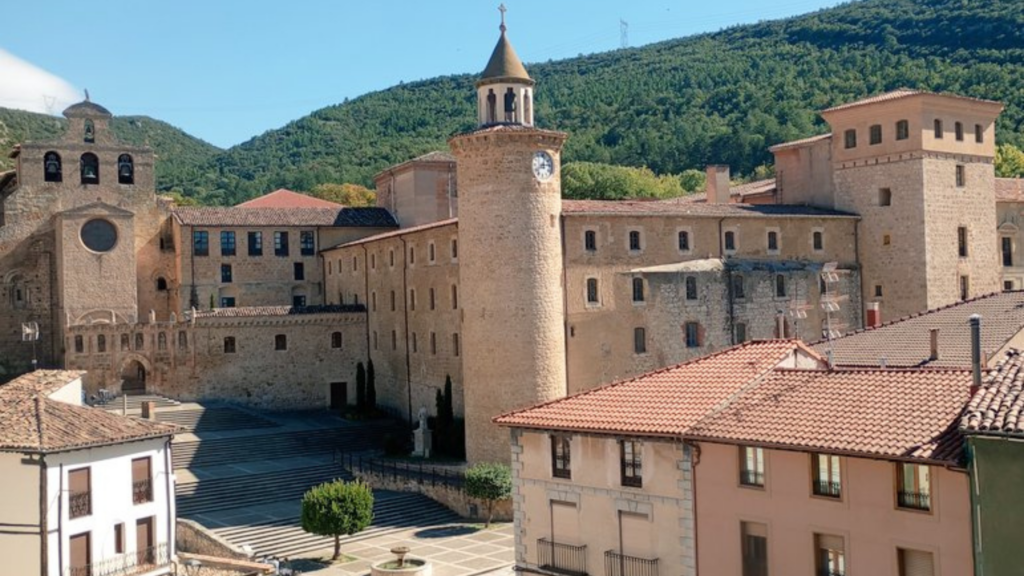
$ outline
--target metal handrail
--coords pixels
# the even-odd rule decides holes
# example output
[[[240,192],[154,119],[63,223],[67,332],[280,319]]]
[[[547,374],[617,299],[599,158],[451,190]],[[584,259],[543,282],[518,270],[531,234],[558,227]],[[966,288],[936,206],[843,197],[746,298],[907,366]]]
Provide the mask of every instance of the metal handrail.
[[[545,538],[541,538],[537,540],[538,550],[538,563],[541,568],[570,576],[587,576],[586,561],[586,545],[577,546],[561,543]]]

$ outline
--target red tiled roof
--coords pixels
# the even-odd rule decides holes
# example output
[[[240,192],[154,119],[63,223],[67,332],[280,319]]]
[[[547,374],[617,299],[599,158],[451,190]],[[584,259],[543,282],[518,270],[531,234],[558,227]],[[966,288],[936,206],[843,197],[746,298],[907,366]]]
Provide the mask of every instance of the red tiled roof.
[[[239,204],[235,207],[248,208],[342,208],[341,204],[285,189],[279,189]]]
[[[177,207],[172,212],[179,224],[191,226],[228,226],[251,227],[273,226],[290,227],[394,227],[398,224],[386,209],[374,207],[294,208],[203,207]]]
[[[840,211],[800,205],[687,202],[676,202],[652,200],[620,200],[616,201],[594,200],[563,200],[562,207],[564,215],[593,215],[612,216],[616,215],[639,216],[653,216],[722,217],[742,218],[747,217],[803,217],[826,218],[860,218],[856,215]]]
[[[997,202],[1024,202],[1024,184],[1019,176],[1018,178],[995,178],[995,196]]]
[[[690,438],[838,453],[851,453],[897,459],[920,459],[945,462],[959,461],[961,441],[956,431],[959,416],[968,399],[972,379],[970,370],[899,369],[827,370],[777,369],[766,378],[741,394],[722,410],[705,417],[685,435]]]
[[[365,305],[312,305],[299,307],[291,306],[255,306],[224,308],[217,308],[210,310],[197,310],[195,318],[199,319],[212,318],[268,317],[319,314],[333,314],[359,312],[365,312]]]
[[[0,421],[4,422],[0,430],[0,451],[35,453],[58,452],[144,439],[170,436],[182,429],[174,425],[154,422],[113,414],[101,409],[71,404],[48,398],[56,391],[82,377],[83,372],[56,370],[38,370],[16,379],[0,387]]]
[[[742,203],[746,197],[772,193],[776,192],[776,182],[775,178],[769,178],[750,182],[731,187],[730,190],[730,200]],[[707,197],[706,192],[698,192],[664,200],[660,202],[671,203],[699,203],[707,201]]]
[[[937,93],[906,88],[900,88],[892,91],[872,96],[859,100],[842,104],[823,110],[822,113],[844,110],[855,107],[900,99],[920,95],[940,96],[962,100],[988,104],[993,104],[1000,105],[999,102],[953,94]]]
[[[817,356],[800,342],[791,340],[767,340],[747,343],[688,362],[580,393],[537,406],[508,413],[494,419],[495,423],[516,427],[650,435],[681,435],[708,413],[748,385],[769,372],[782,361],[801,350],[813,356]]]
[[[438,221],[382,233],[370,236],[336,246],[335,248],[341,248],[354,246],[385,239],[397,237],[412,233],[414,233],[450,225],[457,225],[459,219],[455,218]]]
[[[961,420],[960,429],[967,433],[1024,436],[1024,355],[1020,350],[1012,349],[998,361],[993,369],[986,375],[981,388],[972,398]]]
[[[981,341],[983,350],[990,358],[1015,335],[1024,329],[1024,291],[1010,291],[983,296],[887,322],[880,327],[861,329],[832,340],[833,360],[836,365],[857,366],[879,366],[883,358],[887,366],[920,366],[969,368],[971,364],[969,317],[974,314],[982,315]],[[930,328],[939,328],[939,360],[930,360]],[[820,341],[810,345],[823,356],[830,347],[827,341]]]

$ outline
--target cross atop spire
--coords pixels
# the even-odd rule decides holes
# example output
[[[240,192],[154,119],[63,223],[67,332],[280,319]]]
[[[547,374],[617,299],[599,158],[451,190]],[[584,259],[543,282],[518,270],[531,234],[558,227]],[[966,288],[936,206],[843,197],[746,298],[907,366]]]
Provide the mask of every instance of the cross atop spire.
[[[87,89],[85,89],[84,92],[85,100],[86,102],[90,102],[90,97],[89,93]]]
[[[498,9],[501,14],[501,23],[499,28],[502,33],[505,33],[506,29],[505,20],[505,14],[507,10],[506,6],[502,2],[498,8]]]

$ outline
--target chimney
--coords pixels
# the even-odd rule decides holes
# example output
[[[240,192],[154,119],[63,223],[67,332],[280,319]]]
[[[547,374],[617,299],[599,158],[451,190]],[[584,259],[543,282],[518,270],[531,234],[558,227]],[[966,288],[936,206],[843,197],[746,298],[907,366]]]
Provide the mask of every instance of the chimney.
[[[728,165],[708,165],[706,169],[706,189],[707,203],[730,203],[730,170]]]
[[[981,383],[982,358],[981,349],[981,316],[977,314],[972,314],[969,319],[971,335],[972,365],[972,375],[973,379],[970,394],[972,396],[980,389]]]
[[[877,328],[882,324],[880,308],[880,302],[870,302],[867,304],[866,317],[866,328]]]
[[[930,353],[929,360],[934,361],[939,359],[939,328],[930,328]]]

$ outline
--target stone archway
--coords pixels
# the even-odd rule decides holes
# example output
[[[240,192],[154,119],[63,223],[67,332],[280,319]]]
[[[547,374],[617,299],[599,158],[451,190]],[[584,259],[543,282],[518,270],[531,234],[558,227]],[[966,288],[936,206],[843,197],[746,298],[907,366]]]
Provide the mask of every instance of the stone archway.
[[[120,390],[123,394],[130,395],[136,395],[145,393],[147,388],[147,380],[152,374],[152,369],[148,362],[143,357],[133,354],[125,358],[121,363],[120,376]]]

